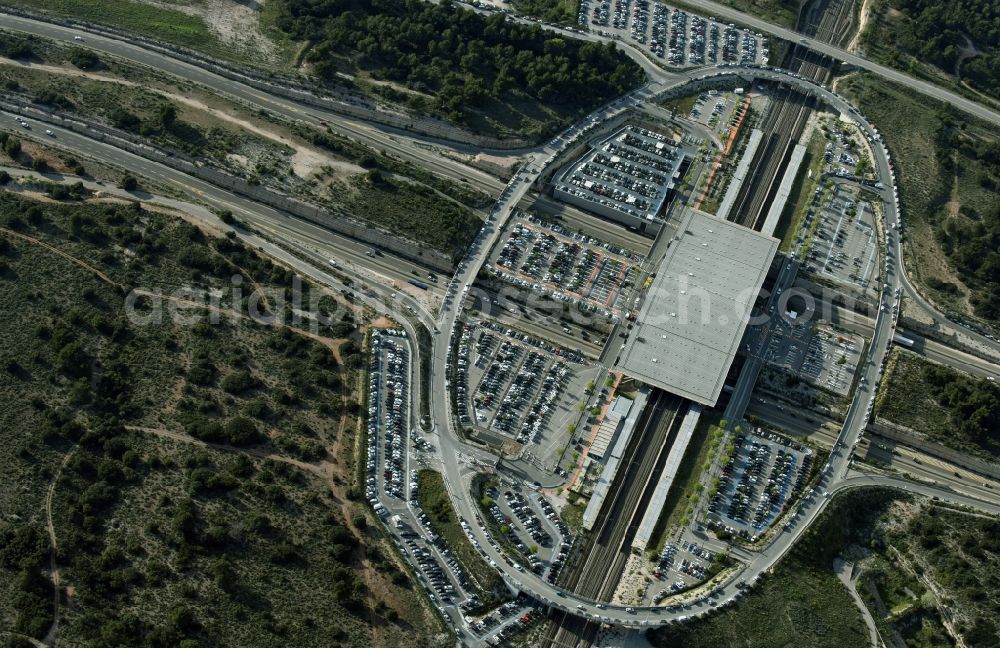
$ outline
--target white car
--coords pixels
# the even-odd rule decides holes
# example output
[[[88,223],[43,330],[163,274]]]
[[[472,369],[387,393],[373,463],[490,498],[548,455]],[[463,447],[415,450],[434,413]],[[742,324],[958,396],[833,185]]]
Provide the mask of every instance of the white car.
[[[75,36],[72,38],[76,41],[80,41],[81,42],[84,40],[83,37],[79,36]]]
[[[45,132],[47,136],[54,137],[55,135],[55,134],[52,130],[48,129],[47,128]]]

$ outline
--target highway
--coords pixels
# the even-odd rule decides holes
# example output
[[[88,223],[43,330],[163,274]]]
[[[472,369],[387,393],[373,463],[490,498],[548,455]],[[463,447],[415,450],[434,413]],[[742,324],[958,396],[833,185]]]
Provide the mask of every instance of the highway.
[[[126,151],[112,145],[61,127],[54,123],[44,122],[44,128],[53,131],[54,137],[44,136],[38,120],[28,119],[35,126],[30,132],[20,128],[17,134],[72,153],[81,159],[92,159],[114,167],[120,167],[186,194],[192,199],[222,209],[229,209],[240,221],[281,238],[295,237],[309,249],[328,252],[330,257],[365,270],[369,277],[361,277],[370,283],[379,278],[383,281],[403,283],[412,277],[413,263],[389,255],[367,256],[370,245],[334,232],[189,175],[166,165]],[[0,118],[5,123],[13,123],[13,114],[0,110]],[[146,193],[139,190],[132,195],[141,199]]]
[[[450,358],[450,342],[464,304],[465,292],[471,285],[516,205],[527,193],[532,182],[558,152],[595,125],[614,117],[633,104],[692,79],[743,75],[782,81],[802,87],[846,114],[853,110],[844,100],[809,81],[781,72],[756,68],[714,69],[689,72],[681,77],[640,90],[601,109],[538,150],[526,155],[525,165],[504,190],[480,234],[447,289],[447,295],[436,319],[430,388],[432,418],[439,444],[446,484],[458,514],[469,522],[471,533],[511,587],[528,592],[554,608],[590,620],[634,627],[651,627],[708,611],[740,596],[741,591],[729,583],[713,601],[703,596],[682,610],[668,611],[663,607],[641,608],[631,611],[551,586],[538,576],[509,567],[476,520],[477,515],[467,486],[471,471],[462,467],[460,456],[471,454],[453,425],[446,371]],[[145,159],[70,132],[53,128],[57,135],[52,144],[125,167],[208,202],[234,211],[239,217],[270,231],[283,230],[302,231],[304,236],[321,237],[333,248],[345,248],[355,263],[370,265],[372,259],[363,254],[367,247],[316,228],[309,230],[300,221]],[[944,489],[885,476],[853,476],[848,449],[860,438],[870,415],[870,391],[858,391],[839,435],[840,447],[835,449],[823,474],[823,486],[832,493],[864,485],[884,485],[933,496],[995,513],[1000,507]],[[738,576],[750,582],[775,564],[820,512],[829,498],[816,496],[803,501],[790,532],[778,534]],[[882,374],[881,357],[889,345],[896,322],[882,310],[874,321],[870,360],[862,369],[870,385],[876,385]],[[876,145],[876,164],[885,183],[887,245],[898,251],[898,234],[892,226],[897,222],[892,176],[884,150]],[[894,265],[886,275],[891,293],[900,287],[902,272],[897,255],[891,256]],[[858,117],[862,130],[877,141],[871,126]],[[387,258],[383,262],[395,269],[395,262]],[[419,315],[425,322],[430,318],[426,313]],[[10,115],[0,115],[10,123]]]
[[[707,15],[712,15],[743,24],[757,31],[781,38],[843,62],[866,70],[886,79],[917,91],[923,94],[950,104],[975,116],[1000,126],[1000,114],[972,100],[928,82],[913,77],[905,73],[871,61],[834,45],[812,38],[788,28],[777,26],[748,14],[710,0],[684,0],[687,4],[702,10]]]
[[[528,592],[554,609],[586,619],[631,627],[651,627],[706,612],[740,596],[742,591],[733,585],[736,578],[751,582],[772,567],[820,513],[830,497],[810,497],[802,502],[788,531],[780,533],[711,600],[705,594],[680,610],[669,611],[662,607],[627,609],[554,587],[535,575],[507,567],[500,550],[492,545],[484,530],[474,522],[476,515],[468,488],[469,474],[462,469],[458,456],[463,445],[450,413],[450,396],[446,375],[453,332],[464,304],[464,296],[509,217],[512,207],[522,199],[541,166],[538,154],[523,169],[501,195],[481,235],[456,274],[438,320],[439,333],[435,340],[431,394],[436,395],[431,409],[440,442],[445,482],[459,515],[470,522],[470,532],[488,558],[497,564],[509,586]],[[1000,510],[999,506],[944,489],[887,476],[851,476],[851,448],[858,442],[872,413],[871,391],[857,391],[838,437],[838,443],[822,473],[821,487],[831,494],[864,485],[883,485],[932,496],[992,512]],[[686,79],[725,77],[734,74],[787,82],[819,97],[846,115],[855,112],[845,100],[815,83],[784,72],[754,68],[739,68],[731,70],[719,69],[686,73]],[[885,220],[887,244],[898,250],[897,215],[892,189],[894,182],[886,155],[872,127],[858,115],[859,126],[875,143],[878,172],[886,185],[883,197],[887,201]],[[881,310],[875,320],[869,355],[861,370],[870,385],[877,385],[883,372],[882,358],[890,344],[896,321]],[[633,96],[600,110],[580,124],[585,126],[609,119],[635,100],[649,99],[679,83],[673,80],[634,92]],[[897,267],[886,274],[890,295],[898,286],[901,273]],[[794,263],[782,269],[779,281],[785,283],[794,277]],[[560,137],[545,150],[553,150],[564,145]],[[579,137],[579,130],[571,129],[570,139]]]
[[[215,73],[202,67],[120,39],[0,12],[0,27],[89,48],[141,64],[206,88],[216,93],[294,121],[300,121],[323,130],[328,126],[334,131],[395,155],[429,170],[456,180],[464,179],[490,191],[497,191],[504,185],[501,180],[485,172],[445,156],[440,152],[476,153],[482,150],[446,141],[398,130],[391,127],[346,116],[332,109],[327,110],[278,95],[269,93],[245,83]],[[74,35],[85,39],[82,43],[74,41]]]
[[[328,127],[347,136],[369,144],[452,179],[465,180],[487,191],[496,192],[503,186],[502,181],[489,174],[442,155],[444,151],[467,153],[477,151],[467,146],[401,131],[390,127],[347,117],[332,110],[325,110],[273,94],[155,51],[118,39],[0,12],[2,25],[6,28],[88,47],[136,62],[206,87],[213,91],[293,120],[299,120],[316,127]],[[694,0],[691,4],[717,16],[739,21],[758,30],[787,39],[799,46],[863,67],[892,80],[945,101],[995,123],[1000,123],[1000,115],[976,103],[933,85],[857,56],[817,39],[810,39],[791,30],[774,26],[746,14],[706,0]],[[962,325],[948,322],[948,318],[920,295],[904,275],[903,288],[915,303],[934,316],[942,328],[955,330],[990,349],[1000,357],[1000,342]],[[643,66],[650,78],[652,86],[674,87],[703,74],[704,68],[671,74],[654,65],[644,53],[627,43],[615,41],[631,57]],[[608,40],[593,34],[579,34],[555,28],[566,36],[597,40]],[[83,43],[74,42],[73,36],[86,36]],[[527,152],[540,152],[538,148]]]
[[[974,376],[985,377],[1000,377],[1000,365],[982,358],[948,346],[936,340],[906,330],[901,333],[915,342],[908,349],[928,359],[954,368]],[[827,320],[850,332],[857,333],[868,339],[874,331],[874,319],[866,315],[833,303],[829,301],[817,300],[815,305],[817,314],[821,314],[822,318]]]

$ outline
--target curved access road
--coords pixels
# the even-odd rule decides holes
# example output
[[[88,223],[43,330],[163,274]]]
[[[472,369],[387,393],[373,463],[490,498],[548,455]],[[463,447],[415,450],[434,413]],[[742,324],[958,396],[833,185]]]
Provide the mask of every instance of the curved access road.
[[[852,114],[873,145],[879,174],[886,186],[881,195],[885,203],[884,240],[887,251],[898,249],[898,203],[895,197],[892,171],[887,152],[873,127],[843,98],[812,81],[786,71],[766,68],[721,66],[713,69],[692,71],[665,82],[654,83],[600,109],[553,140],[528,161],[501,194],[487,222],[450,285],[438,321],[439,332],[435,338],[431,388],[433,418],[439,434],[445,481],[454,506],[467,525],[467,533],[489,562],[499,570],[510,587],[527,592],[552,607],[597,622],[640,628],[660,625],[706,614],[742,596],[742,583],[753,583],[759,576],[772,568],[817,518],[835,493],[852,488],[882,486],[925,495],[990,512],[1000,512],[999,506],[928,484],[913,483],[894,477],[849,475],[853,452],[872,414],[874,388],[882,377],[884,357],[896,326],[890,303],[901,283],[897,255],[888,254],[885,272],[886,290],[874,325],[869,354],[860,370],[870,385],[870,390],[857,390],[829,460],[822,470],[819,486],[801,502],[784,527],[723,585],[681,606],[632,608],[594,601],[556,587],[532,573],[507,563],[503,553],[477,521],[478,514],[467,485],[473,470],[463,466],[459,454],[465,446],[451,416],[450,391],[446,375],[465,296],[510,217],[513,208],[542,171],[549,165],[562,149],[592,127],[618,115],[629,106],[674,90],[689,82],[717,78],[720,83],[742,78],[759,78],[791,84],[819,98],[843,114]]]
[[[890,486],[991,512],[1000,510],[995,504],[987,503],[935,486],[904,481],[895,477],[848,476],[852,451],[871,416],[872,401],[868,391],[857,391],[818,488],[824,495],[815,494],[803,500],[787,526],[744,567],[711,596],[704,594],[680,608],[648,607],[634,610],[586,599],[553,586],[537,576],[509,564],[479,524],[467,483],[470,472],[462,467],[461,458],[481,454],[467,449],[452,421],[446,372],[453,338],[465,294],[503,230],[515,204],[526,194],[530,185],[558,154],[591,128],[613,118],[631,106],[692,81],[716,77],[728,83],[735,76],[764,78],[795,84],[846,113],[854,110],[844,99],[815,84],[784,71],[755,68],[718,68],[687,73],[682,79],[642,88],[598,110],[530,155],[520,171],[505,188],[456,275],[447,286],[446,300],[435,323],[430,391],[432,416],[439,434],[446,483],[455,508],[468,523],[468,533],[512,587],[529,593],[557,609],[592,620],[632,627],[650,627],[705,614],[741,596],[738,580],[750,583],[776,563],[820,513],[832,494],[847,488],[866,486]],[[247,217],[261,219],[274,230],[297,228],[297,220],[246,200],[157,163],[69,131],[58,130],[55,143],[93,155],[97,154],[137,173],[160,179],[204,200],[220,203]],[[887,308],[876,317],[869,360],[861,369],[871,385],[877,384],[882,372],[882,356],[889,345],[896,322]],[[898,250],[898,238],[892,226],[898,221],[891,170],[884,147],[876,145],[876,162],[886,187],[884,191],[886,244]],[[900,284],[898,260],[886,275],[890,296]],[[879,142],[873,128],[858,115],[858,123],[873,142]]]
[[[802,34],[791,29],[778,26],[756,17],[711,0],[685,0],[686,4],[700,9],[704,12],[743,24],[754,29],[786,40],[843,62],[866,70],[884,78],[936,99],[950,104],[975,116],[1000,126],[1000,114],[974,101],[936,85],[913,77],[901,71],[882,65],[838,47]]]

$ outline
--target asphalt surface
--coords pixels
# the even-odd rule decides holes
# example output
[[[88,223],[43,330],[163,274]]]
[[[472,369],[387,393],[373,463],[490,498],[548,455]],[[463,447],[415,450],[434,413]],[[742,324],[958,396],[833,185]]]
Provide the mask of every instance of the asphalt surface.
[[[471,532],[489,559],[496,562],[509,586],[530,593],[553,608],[591,620],[631,627],[651,627],[703,614],[739,597],[742,592],[733,581],[752,582],[776,563],[816,518],[834,493],[862,486],[887,486],[931,496],[991,512],[1000,511],[1000,506],[929,484],[913,483],[891,476],[849,476],[853,448],[860,438],[871,416],[873,390],[857,391],[828,462],[821,474],[820,489],[829,495],[814,494],[801,501],[786,531],[778,534],[735,576],[718,590],[713,598],[703,595],[681,610],[669,611],[662,607],[626,609],[622,606],[606,604],[559,589],[532,574],[507,567],[499,550],[494,548],[479,525],[472,522],[476,518],[468,487],[469,472],[457,458],[462,444],[452,426],[444,368],[450,359],[449,340],[463,304],[462,291],[470,286],[509,218],[511,208],[523,197],[534,177],[523,171],[513,179],[511,188],[500,197],[493,211],[500,223],[488,222],[478,245],[471,250],[452,284],[453,303],[446,302],[438,321],[440,333],[435,344],[432,394],[444,394],[446,398],[436,398],[432,407],[441,442],[445,480],[459,515],[470,521]],[[882,310],[874,322],[872,342],[867,360],[860,369],[870,385],[876,386],[883,372],[882,358],[889,346],[896,323],[889,310]],[[852,108],[845,100],[810,81],[785,74],[757,69],[736,68],[732,72],[788,82],[820,97],[844,114],[851,114]],[[886,202],[885,220],[888,245],[898,250],[898,234],[893,227],[898,217],[892,189],[894,183],[885,151],[875,139],[876,165],[887,187],[881,195]],[[597,111],[581,124],[599,123],[611,118],[634,99],[644,99],[670,88],[676,81],[643,89],[609,107]],[[899,286],[898,255],[894,255],[896,266],[884,274],[892,295]],[[729,70],[712,70],[684,74],[688,79],[727,75]],[[794,277],[795,264],[783,269],[779,281],[789,284]],[[873,128],[858,116],[859,127],[870,137],[876,138]],[[530,170],[539,163],[540,152],[523,167]],[[551,150],[561,145],[561,140],[552,143]]]
[[[960,95],[930,83],[912,77],[902,72],[871,61],[841,48],[804,35],[791,29],[780,27],[730,7],[708,0],[686,0],[687,4],[700,9],[707,14],[741,23],[761,32],[770,34],[839,60],[847,64],[862,68],[884,78],[949,104],[992,123],[1000,125],[1000,114]]]
[[[592,620],[632,627],[651,627],[704,613],[739,597],[742,591],[730,580],[712,600],[703,595],[682,610],[668,612],[662,607],[638,608],[630,612],[621,606],[607,605],[557,589],[536,576],[508,566],[499,550],[494,548],[478,523],[467,483],[473,471],[463,457],[487,461],[492,457],[469,449],[452,428],[445,373],[451,334],[460,313],[462,290],[471,284],[500,233],[515,204],[524,197],[537,174],[565,143],[562,136],[526,156],[525,170],[515,176],[509,188],[501,194],[492,216],[450,285],[451,300],[447,301],[434,322],[440,332],[435,337],[431,386],[433,418],[438,436],[446,483],[459,515],[469,521],[471,531],[490,560],[494,560],[510,587],[528,592],[554,608]],[[97,157],[178,188],[198,198],[233,210],[238,215],[271,231],[289,228],[300,232],[305,227],[302,222],[148,160],[55,127],[55,143],[87,157]],[[858,391],[839,436],[840,441],[823,472],[821,484],[830,494],[856,487],[882,485],[938,498],[993,513],[1000,512],[1000,506],[932,485],[908,482],[891,476],[850,476],[850,449],[861,435],[870,416],[869,401],[871,391]],[[757,69],[739,69],[692,72],[640,90],[597,111],[580,123],[587,126],[609,120],[633,103],[691,79],[736,73],[789,82],[819,95],[843,113],[852,112],[847,102],[810,82],[776,72]],[[740,579],[750,582],[774,565],[823,509],[829,497],[816,495],[803,500],[788,531],[777,535],[733,580]],[[890,342],[895,323],[885,310],[875,319],[870,357],[873,361],[862,368],[871,386],[877,383],[882,373],[881,357]],[[357,255],[362,245],[316,228],[304,235],[329,237],[331,246],[349,249],[356,260],[369,265],[371,258]],[[890,182],[886,182],[886,224],[890,227],[898,220]],[[886,276],[892,291],[901,285],[902,271],[897,253]],[[876,163],[882,178],[892,178],[884,151],[876,145]],[[898,251],[898,234],[890,228],[887,236],[893,249]],[[874,137],[871,127],[859,118],[862,130]],[[579,138],[581,127],[574,127],[567,134]],[[427,313],[417,313],[426,322]],[[0,115],[10,122],[11,115]]]
[[[140,63],[204,86],[218,93],[236,98],[251,105],[320,127],[328,126],[340,133],[378,147],[453,179],[466,180],[488,191],[499,190],[503,183],[497,178],[442,155],[444,151],[469,153],[472,149],[462,145],[399,131],[390,127],[362,121],[269,94],[250,86],[165,55],[125,41],[0,12],[0,24],[6,28],[82,45]],[[800,45],[870,70],[996,123],[1000,123],[1000,115],[978,104],[946,90],[844,51],[837,47],[801,35],[716,3],[703,0],[696,0],[691,3],[710,13],[738,21],[759,30],[796,42]],[[666,72],[653,63],[643,52],[624,41],[614,41],[631,57],[644,67],[651,80],[650,86],[672,86],[701,75],[698,70],[675,74]],[[951,327],[1000,355],[1000,341],[991,339],[966,326],[948,323],[948,318],[920,295],[904,276],[903,288],[913,300],[938,320],[946,330]],[[590,33],[582,34],[559,28],[545,27],[572,37],[601,42],[608,39]],[[86,38],[83,42],[73,41],[74,35]]]
[[[408,132],[402,132],[391,127],[346,116],[333,110],[326,110],[264,91],[252,86],[215,73],[201,67],[119,39],[41,21],[0,13],[0,26],[6,28],[89,48],[138,63],[207,88],[216,93],[274,113],[291,120],[301,121],[321,129],[328,126],[336,132],[367,143],[427,169],[458,180],[465,179],[489,191],[499,190],[503,185],[502,181],[487,173],[443,156],[441,152],[474,153],[481,151],[460,144]],[[74,36],[85,38],[82,42],[74,41]]]
[[[401,284],[413,277],[414,263],[386,255],[368,256],[370,245],[336,233],[186,174],[171,167],[53,124],[28,118],[32,130],[18,129],[15,134],[22,138],[31,138],[46,145],[66,150],[83,159],[93,159],[109,165],[126,168],[135,173],[219,209],[229,209],[241,222],[284,238],[293,235],[310,249],[328,252],[330,257],[340,263],[346,263],[365,268]],[[12,113],[0,111],[0,121],[5,124],[14,124]],[[146,191],[131,192],[132,198],[145,199]],[[54,132],[52,137],[43,134],[46,129]]]
[[[955,349],[933,339],[916,334],[908,330],[896,329],[904,336],[914,341],[913,347],[905,347],[928,359],[960,370],[975,376],[1000,378],[1000,365],[974,355]],[[819,312],[829,313],[833,322],[845,330],[860,334],[868,339],[874,331],[874,319],[827,301],[817,301],[816,307]]]

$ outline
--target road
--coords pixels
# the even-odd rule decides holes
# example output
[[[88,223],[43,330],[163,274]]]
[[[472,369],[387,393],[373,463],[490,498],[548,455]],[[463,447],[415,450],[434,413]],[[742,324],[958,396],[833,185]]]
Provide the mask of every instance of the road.
[[[955,93],[928,82],[913,77],[905,73],[874,62],[836,46],[804,35],[791,29],[778,26],[727,6],[708,0],[686,0],[686,4],[699,8],[705,13],[743,24],[763,33],[778,37],[854,66],[864,69],[879,76],[954,106],[984,120],[1000,125],[1000,114],[980,104]]]
[[[368,283],[380,277],[385,281],[403,284],[412,277],[413,263],[389,255],[367,256],[370,245],[336,233],[194,177],[168,166],[50,123],[45,123],[44,128],[53,131],[54,137],[43,136],[36,120],[28,120],[36,126],[30,131],[18,130],[18,137],[31,138],[50,146],[66,150],[83,159],[93,159],[111,166],[122,167],[165,186],[174,188],[196,200],[221,209],[228,209],[242,222],[281,238],[295,237],[306,249],[329,252],[329,258],[371,270]],[[13,124],[13,114],[0,110],[0,121]],[[142,199],[147,193],[140,191],[132,193],[132,197]]]
[[[199,67],[128,42],[36,20],[1,13],[3,27],[79,45],[72,37],[85,35],[85,46],[136,62],[206,87],[213,91],[293,120],[300,120],[317,127],[328,126],[344,135],[360,140],[453,179],[465,180],[487,191],[496,192],[503,186],[500,180],[484,172],[444,156],[443,152],[469,153],[474,151],[469,147],[346,117],[331,110],[325,110],[266,92]],[[807,38],[791,30],[771,25],[767,22],[708,0],[693,0],[691,4],[717,16],[739,21],[761,31],[784,38],[816,51],[865,68],[892,80],[945,101],[994,123],[1000,123],[1000,115],[976,103],[934,85],[872,62],[819,40]],[[962,325],[947,323],[948,318],[919,294],[904,276],[903,288],[915,303],[934,316],[943,328],[955,330],[992,350],[1000,357],[1000,342]],[[702,74],[701,69],[675,74],[666,72],[652,63],[646,55],[627,42],[614,41],[645,69],[652,83],[665,87],[677,85]],[[550,28],[567,36],[591,40],[608,40],[594,34],[579,34],[560,28]]]
[[[857,591],[856,581],[853,575],[853,563],[845,562],[840,558],[836,558],[833,564],[833,568],[839,580],[844,584],[862,615],[864,621],[868,629],[871,648],[878,648],[882,645],[879,639],[879,633],[873,617],[870,611]]]
[[[708,611],[740,596],[742,591],[734,586],[737,577],[749,583],[774,566],[822,511],[832,494],[853,488],[880,485],[931,496],[991,512],[1000,510],[1000,506],[928,484],[912,483],[892,476],[859,476],[851,474],[851,449],[859,440],[872,413],[871,391],[857,391],[834,448],[821,476],[821,487],[829,496],[810,496],[801,502],[788,531],[778,534],[711,601],[705,594],[678,611],[657,607],[629,610],[558,589],[533,574],[507,567],[502,555],[478,524],[468,488],[469,475],[457,459],[462,443],[452,420],[446,371],[451,359],[450,348],[466,292],[504,227],[514,205],[523,197],[541,166],[538,153],[519,173],[498,201],[493,213],[498,222],[494,225],[492,216],[452,282],[438,321],[439,335],[435,338],[431,392],[435,397],[432,408],[437,433],[440,437],[445,482],[459,515],[470,522],[470,532],[489,559],[494,560],[510,587],[529,592],[552,608],[587,619],[632,627],[648,627],[688,618]],[[844,99],[807,80],[768,70],[738,68],[687,73],[688,79],[745,74],[789,82],[823,99],[847,115],[854,110]],[[869,357],[860,369],[869,385],[877,385],[883,372],[882,358],[890,343],[895,323],[888,310],[880,310],[875,320]],[[875,144],[877,165],[886,185],[886,245],[898,250],[898,234],[893,227],[898,218],[891,188],[895,184],[884,148]],[[596,112],[580,124],[594,124],[611,118],[634,99],[645,99],[671,88],[676,80],[636,91],[632,96]],[[899,266],[885,273],[890,295],[899,287]],[[782,269],[779,281],[789,283],[795,272],[794,263]],[[873,128],[858,116],[860,128],[877,143]],[[563,145],[560,137],[545,150],[553,150]],[[579,137],[579,131],[573,130],[570,137]]]
[[[552,607],[581,617],[632,627],[651,627],[712,609],[740,595],[741,590],[727,585],[712,602],[704,595],[684,609],[669,612],[662,607],[640,608],[631,613],[621,606],[608,605],[555,588],[532,573],[522,573],[509,566],[478,524],[468,488],[471,471],[462,467],[459,456],[470,453],[451,421],[446,369],[450,358],[450,341],[463,305],[463,298],[509,218],[514,205],[525,196],[530,185],[557,152],[582,135],[585,129],[612,118],[634,103],[678,84],[674,80],[635,92],[599,110],[534,153],[528,154],[525,165],[502,193],[488,221],[448,287],[448,295],[434,324],[440,332],[434,335],[431,381],[431,409],[442,457],[446,484],[458,514],[470,522],[471,531],[488,557],[496,562],[510,586],[530,593]],[[91,156],[99,155],[207,201],[220,204],[255,223],[274,230],[276,222],[295,230],[303,227],[297,220],[118,149],[60,129],[54,143]],[[868,396],[871,392],[858,392],[839,436],[842,445],[834,451],[823,475],[823,484],[831,493],[866,485],[886,485],[993,512],[1000,510],[997,505],[926,484],[912,483],[893,477],[847,475],[850,468],[849,448],[859,439],[870,414]],[[803,501],[790,532],[779,534],[740,574],[749,582],[772,567],[822,510],[829,498],[814,497]],[[684,79],[730,76],[733,72],[780,80],[799,85],[819,95],[845,113],[851,109],[842,99],[808,82],[778,72],[742,69],[689,72]],[[872,386],[881,378],[881,354],[888,348],[895,322],[881,310],[874,324],[871,361],[862,368]],[[898,236],[892,226],[897,220],[894,202],[888,202],[886,212],[889,245],[898,250]],[[876,159],[882,178],[891,179],[883,149],[876,147]],[[900,269],[897,261],[887,276],[891,290],[899,287]],[[344,239],[335,243],[356,251],[358,244]],[[863,130],[874,138],[872,128],[860,120]],[[365,256],[357,260],[368,264]]]
[[[481,150],[446,141],[402,131],[391,127],[350,117],[274,94],[215,73],[204,68],[125,41],[81,30],[7,14],[0,12],[0,24],[5,28],[89,48],[141,64],[206,88],[217,94],[228,97],[294,121],[300,121],[321,129],[328,126],[334,131],[395,155],[429,170],[456,180],[465,179],[488,191],[498,191],[503,185],[502,181],[487,173],[442,155],[445,150],[455,153],[477,153]],[[74,41],[74,36],[84,37],[84,42]]]
[[[904,336],[913,340],[914,344],[910,350],[931,360],[960,370],[974,376],[984,377],[991,376],[1000,376],[1000,365],[982,358],[948,346],[931,338],[920,336],[908,330],[901,331]],[[828,301],[817,300],[816,305],[817,313],[821,313],[823,318],[848,331],[860,334],[867,339],[874,330],[874,320],[868,316]]]
[[[755,329],[757,329],[745,362],[725,410],[724,418],[733,425],[741,421],[750,399],[760,371],[764,363],[764,358],[771,322],[766,322]],[[765,317],[773,318],[783,316],[779,305],[781,293],[793,284],[798,268],[798,263],[794,261],[783,265],[774,284],[773,290],[764,308]]]

